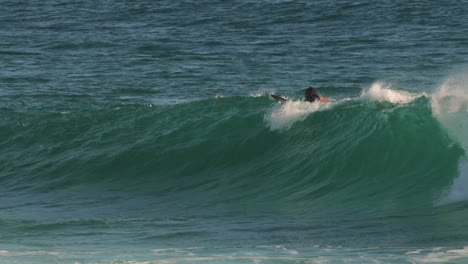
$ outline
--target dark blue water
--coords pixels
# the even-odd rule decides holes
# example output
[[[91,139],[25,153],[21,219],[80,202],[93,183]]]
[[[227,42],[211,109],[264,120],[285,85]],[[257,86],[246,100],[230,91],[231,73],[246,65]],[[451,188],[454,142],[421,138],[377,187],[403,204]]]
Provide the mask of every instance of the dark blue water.
[[[377,261],[387,263],[466,262],[468,255],[467,195],[468,169],[465,154],[468,144],[468,68],[468,5],[462,1],[253,1],[83,1],[75,3],[67,1],[3,1],[0,13],[0,263],[365,263]],[[312,85],[333,103],[303,102],[303,89]],[[268,96],[273,93],[289,99],[282,105]]]

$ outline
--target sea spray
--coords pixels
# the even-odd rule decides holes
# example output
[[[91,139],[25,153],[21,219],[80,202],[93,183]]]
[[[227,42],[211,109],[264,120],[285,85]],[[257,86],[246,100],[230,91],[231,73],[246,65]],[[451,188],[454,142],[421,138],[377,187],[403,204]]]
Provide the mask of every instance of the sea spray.
[[[465,154],[468,149],[468,72],[460,72],[447,79],[437,91],[433,94],[431,104],[434,115],[446,129],[448,134],[463,147]],[[459,167],[459,176],[453,183],[450,189],[445,196],[440,200],[440,204],[464,201],[468,200],[468,163],[466,155],[460,162]]]
[[[447,204],[464,201],[468,201],[468,163],[465,159],[460,161],[459,170],[458,168],[459,175],[453,182],[448,192],[446,192],[444,196],[437,202],[438,205],[442,205]]]
[[[362,91],[361,97],[381,102],[389,102],[395,104],[406,104],[425,94],[415,93],[411,93],[407,91],[399,90],[392,89],[391,85],[380,81],[372,84],[370,88]]]
[[[287,129],[291,127],[296,121],[304,120],[308,114],[330,108],[332,105],[328,103],[320,103],[322,102],[311,103],[303,101],[292,101],[292,100],[282,104],[279,103],[275,105],[269,113],[264,116],[266,120],[272,130],[283,129]]]
[[[450,78],[433,94],[431,104],[434,115],[444,127],[446,127],[448,133],[464,147],[465,151],[468,150],[468,77],[468,73],[464,74],[460,73]]]

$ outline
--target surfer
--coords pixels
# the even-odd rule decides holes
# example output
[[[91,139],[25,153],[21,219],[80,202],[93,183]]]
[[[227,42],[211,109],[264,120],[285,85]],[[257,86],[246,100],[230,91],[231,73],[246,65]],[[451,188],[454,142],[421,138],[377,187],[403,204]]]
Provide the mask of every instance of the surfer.
[[[311,102],[317,101],[320,102],[332,102],[331,100],[327,98],[322,96],[317,92],[315,88],[311,87],[308,87],[304,92],[304,96],[306,101]],[[284,103],[288,101],[288,99],[272,94],[270,94],[271,97],[276,100],[280,103]]]
[[[304,94],[305,100],[309,102],[313,102],[317,100],[320,102],[332,102],[329,99],[322,96],[317,92],[315,88],[311,87],[307,87],[309,88],[305,89]]]

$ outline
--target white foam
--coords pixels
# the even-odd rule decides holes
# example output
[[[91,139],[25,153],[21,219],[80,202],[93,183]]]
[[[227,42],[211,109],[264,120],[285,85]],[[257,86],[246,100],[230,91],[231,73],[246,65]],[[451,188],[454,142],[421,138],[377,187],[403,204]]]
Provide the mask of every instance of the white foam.
[[[391,89],[391,86],[383,82],[377,82],[372,84],[372,85],[368,90],[364,90],[361,95],[362,98],[367,98],[371,100],[382,102],[389,102],[395,104],[406,104],[411,102],[420,97],[426,95],[423,93],[411,93],[406,91],[398,90]]]
[[[295,122],[303,120],[307,117],[308,114],[330,108],[334,103],[328,103],[318,102],[312,103],[300,101],[287,101],[286,103],[280,104],[278,103],[271,111],[271,112],[265,115],[265,119],[269,125],[271,130],[287,129],[291,127]]]
[[[237,248],[234,250],[231,248],[225,247],[205,248],[201,247],[179,248],[161,248],[151,250],[153,254],[158,257],[156,263],[174,264],[179,262],[200,263],[231,263],[244,262],[253,263],[274,262],[278,261],[283,262],[301,261],[302,262],[309,259],[305,257],[301,257],[299,252],[297,250],[291,249],[283,245],[262,245],[244,249]],[[134,262],[139,264],[141,262]],[[255,248],[260,250],[256,251]]]
[[[468,247],[465,246],[464,248],[460,249],[442,250],[444,249],[437,248],[431,249],[433,250],[429,252],[425,252],[422,250],[415,251],[416,253],[412,253],[411,260],[417,263],[444,263],[456,261],[462,259],[466,259],[468,256]]]
[[[439,247],[431,248],[382,248],[378,247],[372,248],[364,248],[360,249],[325,246],[323,247],[319,246],[310,252],[298,253],[297,251],[289,249],[285,246],[280,245],[278,246],[257,246],[246,251],[240,248],[223,248],[225,247],[207,249],[197,248],[198,251],[193,255],[169,255],[162,254],[154,263],[168,264],[185,263],[268,263],[272,262],[299,263],[325,263],[348,262],[373,262],[380,263],[393,262],[426,263],[443,263],[450,262],[465,263],[468,256],[468,246],[457,248],[443,248]],[[156,252],[162,253],[167,250],[166,254],[173,251],[181,251],[179,252],[191,251],[195,249],[180,249],[173,248],[169,249],[157,249]],[[147,262],[127,262],[130,263],[149,263]]]

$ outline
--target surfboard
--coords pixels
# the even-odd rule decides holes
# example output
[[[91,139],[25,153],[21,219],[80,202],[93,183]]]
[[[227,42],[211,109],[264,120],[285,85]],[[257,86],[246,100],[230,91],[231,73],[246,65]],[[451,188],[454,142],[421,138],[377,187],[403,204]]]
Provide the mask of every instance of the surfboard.
[[[273,94],[270,94],[271,97],[281,103],[284,103],[288,100],[286,99],[281,97]]]

